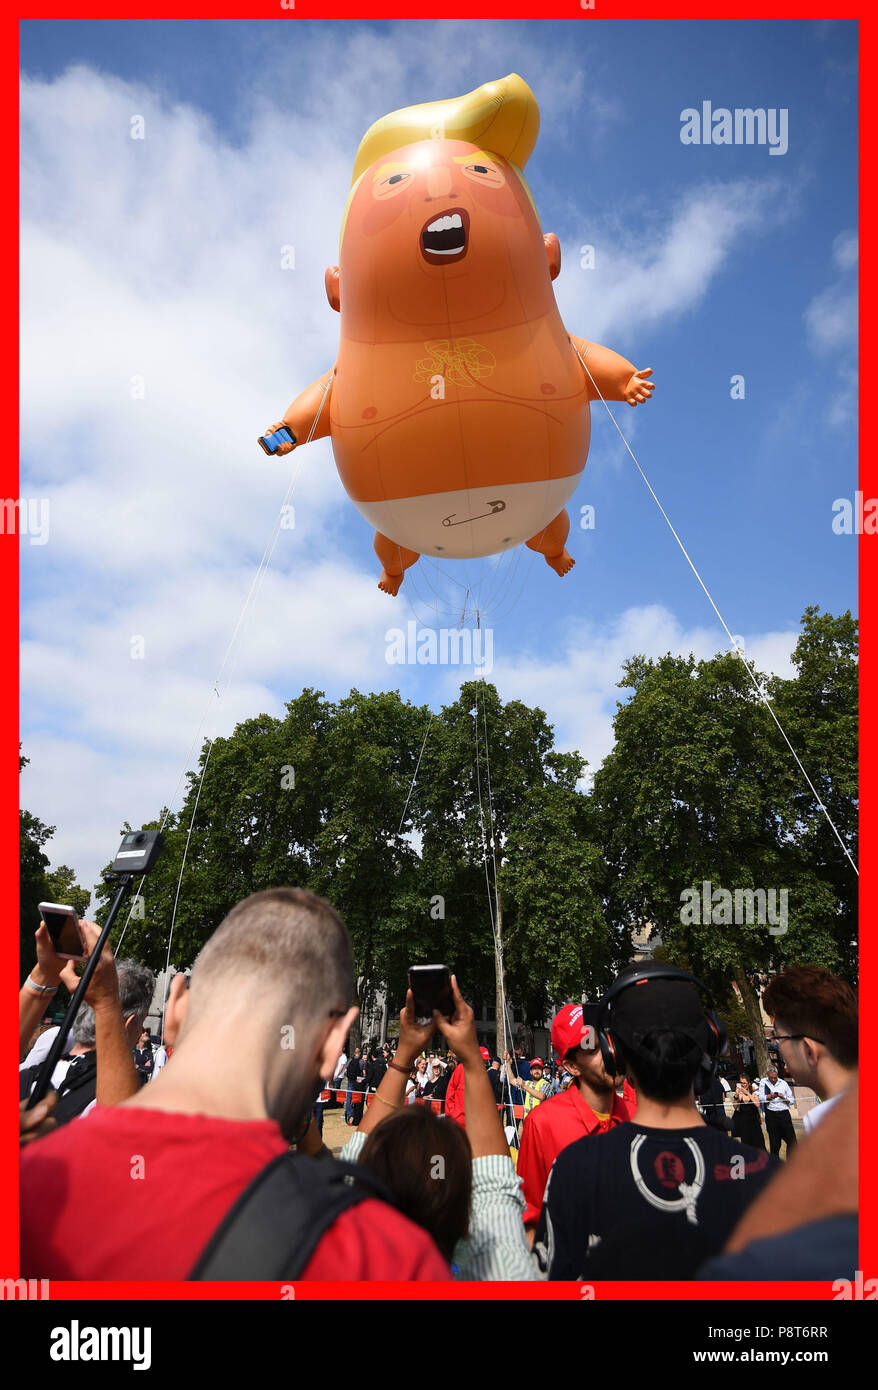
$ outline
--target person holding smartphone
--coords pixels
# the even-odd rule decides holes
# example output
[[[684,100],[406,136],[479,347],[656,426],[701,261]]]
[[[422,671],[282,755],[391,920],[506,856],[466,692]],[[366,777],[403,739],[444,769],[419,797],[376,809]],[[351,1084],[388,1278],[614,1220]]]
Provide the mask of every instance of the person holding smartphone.
[[[391,1190],[399,1211],[428,1231],[460,1280],[522,1280],[542,1277],[531,1257],[523,1222],[524,1200],[511,1158],[477,1036],[472,1008],[463,1000],[455,976],[448,974],[451,1018],[437,1009],[426,1023],[417,1021],[425,1016],[423,1001],[417,1009],[411,988],[400,1016],[399,1046],[359,1129],[342,1150],[341,1159],[361,1163]],[[466,1130],[432,1113],[429,1106],[406,1106],[405,1092],[412,1083],[410,1067],[437,1028],[454,1048],[465,1087]]]
[[[776,1065],[772,1063],[768,1069],[767,1077],[761,1082],[759,1098],[766,1108],[765,1113],[771,1154],[779,1157],[781,1142],[785,1141],[787,1146],[787,1157],[797,1141],[789,1108],[794,1104],[793,1094],[788,1084],[779,1078]]]
[[[746,1073],[741,1073],[735,1089],[735,1108],[732,1133],[744,1142],[756,1148],[766,1148],[762,1130],[759,1098]]]

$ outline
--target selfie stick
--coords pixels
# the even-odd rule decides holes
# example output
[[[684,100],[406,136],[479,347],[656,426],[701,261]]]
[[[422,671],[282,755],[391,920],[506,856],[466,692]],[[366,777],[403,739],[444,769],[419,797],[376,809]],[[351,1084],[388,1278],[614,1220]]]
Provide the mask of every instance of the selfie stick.
[[[99,938],[87,961],[79,982],[48,1054],[42,1065],[35,1084],[25,1110],[32,1110],[46,1094],[55,1068],[65,1049],[67,1037],[96,969],[113,923],[135,877],[151,868],[161,847],[163,837],[155,831],[130,832],[123,841],[122,847],[107,875],[120,879],[120,883]],[[125,849],[128,843],[138,845],[137,849]]]

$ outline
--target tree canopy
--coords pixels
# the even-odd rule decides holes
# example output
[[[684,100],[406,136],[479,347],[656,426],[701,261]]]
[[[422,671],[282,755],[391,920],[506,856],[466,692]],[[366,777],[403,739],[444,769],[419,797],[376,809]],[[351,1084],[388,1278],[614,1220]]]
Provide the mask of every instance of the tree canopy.
[[[352,933],[361,1007],[386,989],[392,1008],[402,999],[409,964],[441,960],[453,967],[470,999],[493,997],[497,943],[502,949],[507,991],[534,1025],[566,998],[598,997],[632,953],[632,933],[649,926],[660,936],[667,959],[687,962],[731,1009],[730,984],[737,983],[756,1044],[763,1038],[757,993],[768,974],[793,961],[815,962],[855,979],[856,878],[821,809],[825,805],[854,860],[857,848],[857,622],[807,609],[793,659],[795,675],[786,679],[756,674],[818,791],[811,793],[738,655],[633,657],[624,666],[614,724],[615,744],[586,791],[582,756],[558,748],[545,712],[502,697],[487,680],[465,681],[456,699],[437,711],[403,700],[398,693],[351,693],[337,702],[310,688],[288,702],[281,718],[260,714],[203,748],[179,811],[159,814],[151,825],[165,824],[166,846],[125,926],[125,949],[156,969],[164,966],[176,903],[171,963],[186,968],[235,902],[260,889],[292,882],[330,898]],[[22,924],[43,893],[73,901],[73,871],[63,866],[50,875],[42,847],[53,831],[22,812]],[[756,911],[774,893],[776,916]]]

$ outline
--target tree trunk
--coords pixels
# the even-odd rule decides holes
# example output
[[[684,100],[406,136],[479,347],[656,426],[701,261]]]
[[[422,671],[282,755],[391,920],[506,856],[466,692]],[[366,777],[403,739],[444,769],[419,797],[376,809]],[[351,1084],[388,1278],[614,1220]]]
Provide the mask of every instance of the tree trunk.
[[[769,1053],[765,1038],[765,1032],[757,994],[745,970],[736,961],[735,982],[739,990],[747,1017],[756,1054],[759,1076],[764,1077],[767,1073],[769,1062]]]
[[[501,960],[502,949],[502,907],[498,886],[497,890],[495,924],[496,939],[495,944],[495,975],[496,985],[495,994],[496,1038],[496,1054],[502,1062],[507,1047],[506,1022],[503,1005],[505,996],[505,985]]]

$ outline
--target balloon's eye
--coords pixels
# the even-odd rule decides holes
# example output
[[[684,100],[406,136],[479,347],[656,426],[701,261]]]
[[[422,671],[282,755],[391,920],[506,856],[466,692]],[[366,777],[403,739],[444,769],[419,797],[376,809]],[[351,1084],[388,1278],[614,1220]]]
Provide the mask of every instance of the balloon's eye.
[[[412,180],[413,174],[408,171],[400,171],[379,179],[373,186],[373,195],[377,200],[391,198],[401,191]]]
[[[483,188],[501,188],[505,182],[505,178],[501,169],[494,165],[486,165],[482,163],[474,163],[463,166],[463,171],[466,176]]]

